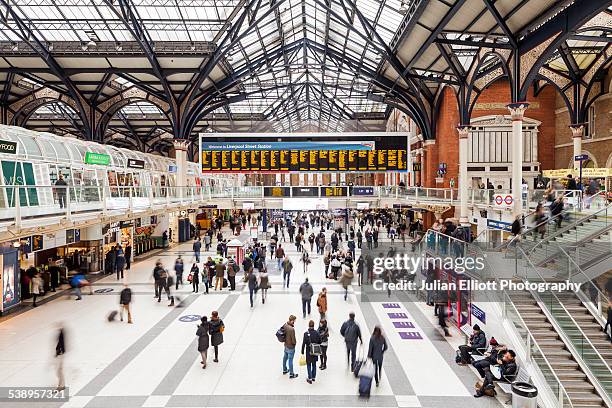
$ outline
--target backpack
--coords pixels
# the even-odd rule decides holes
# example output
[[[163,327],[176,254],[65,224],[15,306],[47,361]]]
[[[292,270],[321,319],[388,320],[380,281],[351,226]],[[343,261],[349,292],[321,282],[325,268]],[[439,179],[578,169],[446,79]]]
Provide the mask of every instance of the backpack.
[[[286,340],[286,331],[284,325],[277,330],[276,335],[277,338],[279,342],[284,343]]]

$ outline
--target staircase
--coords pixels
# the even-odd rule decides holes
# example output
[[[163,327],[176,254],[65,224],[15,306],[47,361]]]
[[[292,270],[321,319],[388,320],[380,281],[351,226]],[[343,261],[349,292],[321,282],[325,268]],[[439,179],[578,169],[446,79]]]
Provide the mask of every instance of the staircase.
[[[586,375],[548,319],[534,298],[528,293],[516,293],[511,294],[511,299],[548,362],[566,390],[573,408],[582,408],[605,407],[605,402],[598,394]],[[538,360],[538,356],[534,354],[534,359]]]

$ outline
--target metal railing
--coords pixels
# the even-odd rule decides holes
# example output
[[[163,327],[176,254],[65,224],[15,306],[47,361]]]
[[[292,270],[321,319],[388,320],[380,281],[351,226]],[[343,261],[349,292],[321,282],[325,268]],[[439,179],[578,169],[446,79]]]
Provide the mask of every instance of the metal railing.
[[[543,292],[539,292],[529,288],[529,292],[538,303],[544,306],[544,311],[559,335],[564,338],[564,342],[574,357],[585,372],[603,399],[612,404],[612,395],[600,381],[602,376],[612,379],[612,370],[606,361],[582,329],[580,325],[566,308],[563,301],[551,290]],[[523,273],[519,270],[517,262],[516,276],[526,281],[552,283],[539,272],[523,249],[516,246],[517,257],[525,261]]]

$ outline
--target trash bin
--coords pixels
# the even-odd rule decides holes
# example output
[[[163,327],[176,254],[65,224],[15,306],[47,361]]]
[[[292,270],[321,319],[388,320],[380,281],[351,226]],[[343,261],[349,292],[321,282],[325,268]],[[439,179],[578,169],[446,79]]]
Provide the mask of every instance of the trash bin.
[[[511,384],[512,396],[512,408],[537,408],[537,396],[538,392],[536,387],[528,383],[524,382],[515,382]]]

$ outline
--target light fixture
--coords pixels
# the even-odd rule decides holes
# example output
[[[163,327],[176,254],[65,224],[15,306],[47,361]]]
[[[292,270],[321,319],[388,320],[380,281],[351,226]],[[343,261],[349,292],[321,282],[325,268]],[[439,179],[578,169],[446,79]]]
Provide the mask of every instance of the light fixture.
[[[81,44],[81,48],[83,51],[87,51],[88,47],[89,46],[85,43],[83,43]]]
[[[20,248],[21,246],[21,242],[19,241],[14,241],[13,243],[13,247],[16,248]]]
[[[196,50],[196,46],[194,42],[191,42],[191,47],[190,47],[192,51],[195,51]]]
[[[54,49],[54,44],[50,42],[47,43],[47,48],[49,52],[53,51]]]
[[[12,48],[12,51],[18,51],[19,49],[18,43],[14,42],[12,44],[11,50]]]
[[[95,47],[97,45],[95,41],[91,40],[87,43],[88,48],[89,47]]]
[[[118,42],[117,42],[115,46],[117,52],[118,50],[119,52],[122,51],[123,47],[122,49],[122,44]]]

